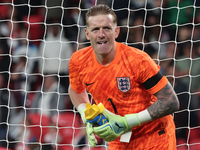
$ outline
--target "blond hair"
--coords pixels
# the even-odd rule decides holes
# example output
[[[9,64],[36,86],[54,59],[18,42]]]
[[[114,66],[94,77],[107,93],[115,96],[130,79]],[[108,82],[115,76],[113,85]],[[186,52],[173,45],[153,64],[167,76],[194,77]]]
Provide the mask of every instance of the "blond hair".
[[[107,5],[102,4],[98,4],[98,5],[91,7],[86,14],[85,18],[86,20],[86,26],[88,26],[88,18],[92,16],[103,15],[107,15],[111,14],[113,17],[113,21],[116,25],[117,23],[117,17],[114,11]]]

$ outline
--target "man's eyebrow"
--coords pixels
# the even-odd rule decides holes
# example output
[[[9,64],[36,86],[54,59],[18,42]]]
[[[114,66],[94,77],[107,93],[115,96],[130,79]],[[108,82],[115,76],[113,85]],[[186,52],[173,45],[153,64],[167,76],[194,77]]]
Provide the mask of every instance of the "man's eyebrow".
[[[92,27],[91,31],[92,30],[96,30],[100,28],[101,27]]]

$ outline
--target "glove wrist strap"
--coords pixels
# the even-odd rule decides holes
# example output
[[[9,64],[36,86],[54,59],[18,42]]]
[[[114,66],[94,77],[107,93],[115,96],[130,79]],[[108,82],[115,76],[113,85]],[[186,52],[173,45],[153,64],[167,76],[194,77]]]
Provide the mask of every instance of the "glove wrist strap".
[[[139,126],[144,123],[152,121],[152,118],[146,108],[145,110],[140,112],[136,114],[131,114],[125,115],[126,121],[127,119],[127,123],[130,129],[131,128],[137,126]]]
[[[137,114],[127,114],[129,115],[125,115],[126,120],[129,127],[130,128],[132,128],[136,126],[140,126],[141,125]]]
[[[152,121],[152,118],[149,113],[147,109],[144,110],[138,113],[138,117],[141,124]]]
[[[86,103],[83,103],[79,104],[77,109],[78,111],[81,115],[81,117],[84,123],[86,124],[85,114],[84,111],[86,108]]]

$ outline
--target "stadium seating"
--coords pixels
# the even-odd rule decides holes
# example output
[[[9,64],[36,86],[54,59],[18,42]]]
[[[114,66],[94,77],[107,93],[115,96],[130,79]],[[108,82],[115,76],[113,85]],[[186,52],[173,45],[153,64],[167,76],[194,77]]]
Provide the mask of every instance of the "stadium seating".
[[[80,129],[80,117],[74,113],[68,112],[64,113],[60,113],[59,115],[55,115],[52,119],[53,123],[57,125],[59,129],[58,131],[58,135],[61,137],[61,141],[58,143],[58,147],[62,150],[73,150],[75,149],[71,146],[76,136],[78,136]]]

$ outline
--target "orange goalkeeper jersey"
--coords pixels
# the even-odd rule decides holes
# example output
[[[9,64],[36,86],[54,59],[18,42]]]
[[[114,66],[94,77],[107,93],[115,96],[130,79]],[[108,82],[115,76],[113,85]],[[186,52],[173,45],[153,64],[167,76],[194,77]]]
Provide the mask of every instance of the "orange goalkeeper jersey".
[[[71,58],[69,64],[69,72],[70,84],[74,91],[81,93],[86,89],[92,96],[96,104],[102,102],[106,109],[112,112],[122,116],[133,113],[137,113],[145,109],[154,103],[157,99],[153,94],[157,92],[165,86],[168,82],[167,78],[159,73],[160,68],[149,56],[149,55],[142,51],[124,44],[116,42],[116,55],[113,61],[109,65],[105,66],[100,65],[96,59],[95,54],[91,46],[84,48],[74,53]],[[129,144],[133,145],[134,150],[137,149],[139,143],[141,150],[146,149],[161,142],[165,140],[175,133],[175,128],[172,115],[167,116],[148,123],[142,124],[141,126],[135,127],[133,129],[131,140]],[[119,138],[113,142],[109,142],[109,146],[120,144],[124,143],[119,142]]]

